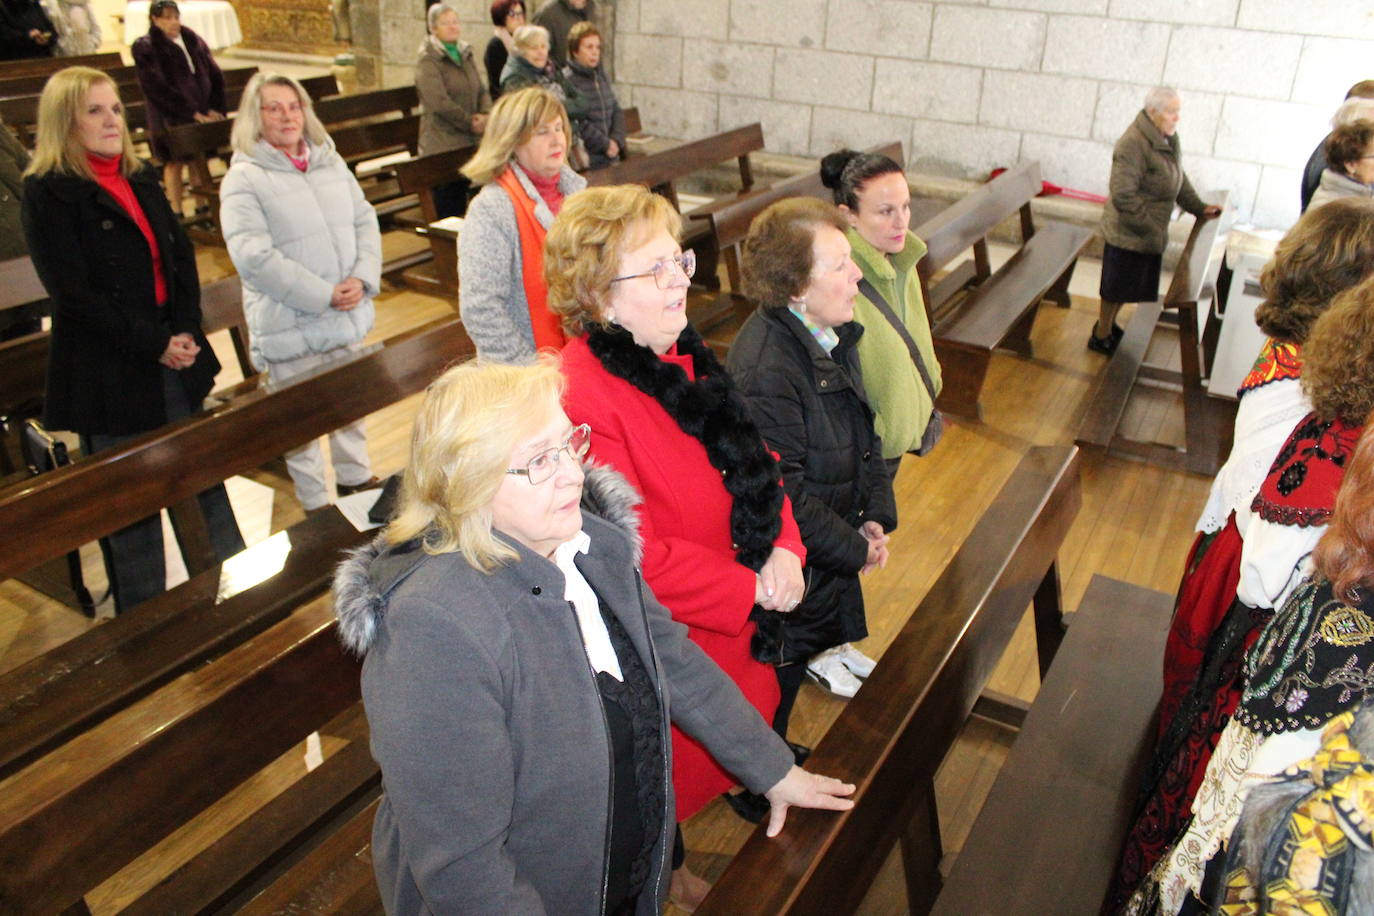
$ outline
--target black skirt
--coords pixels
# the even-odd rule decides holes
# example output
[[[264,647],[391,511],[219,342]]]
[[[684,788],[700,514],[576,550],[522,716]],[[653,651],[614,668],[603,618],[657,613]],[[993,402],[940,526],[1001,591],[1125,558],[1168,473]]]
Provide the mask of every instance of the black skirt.
[[[1159,298],[1159,284],[1161,271],[1162,255],[1130,251],[1105,242],[1101,273],[1100,292],[1101,299],[1109,302],[1130,303],[1154,301]]]

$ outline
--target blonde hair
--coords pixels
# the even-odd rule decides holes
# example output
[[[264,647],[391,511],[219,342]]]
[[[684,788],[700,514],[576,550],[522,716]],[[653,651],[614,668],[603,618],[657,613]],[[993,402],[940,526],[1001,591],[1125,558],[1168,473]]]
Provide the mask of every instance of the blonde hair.
[[[516,29],[512,37],[515,49],[520,52],[524,52],[540,45],[551,47],[550,35],[548,30],[542,26],[534,24],[527,24]]]
[[[262,135],[261,95],[263,87],[269,85],[284,86],[293,89],[302,105],[304,120],[304,137],[313,145],[320,146],[329,140],[328,133],[314,111],[311,98],[299,81],[289,76],[271,72],[259,72],[250,79],[243,92],[240,105],[231,130],[231,145],[234,150],[246,154],[253,153]]]
[[[480,184],[488,182],[501,173],[512,159],[516,148],[528,142],[537,128],[557,116],[561,120],[567,146],[571,148],[573,135],[571,124],[565,109],[557,97],[543,87],[529,86],[514,92],[502,95],[492,108],[478,150],[459,171],[474,182]]]
[[[550,310],[561,318],[564,330],[571,336],[580,336],[592,325],[604,325],[604,311],[622,255],[660,228],[678,239],[682,220],[669,201],[637,184],[587,188],[567,198],[545,239],[543,266]]]
[[[36,132],[35,152],[24,175],[44,175],[55,172],[96,180],[87,158],[87,152],[80,139],[77,124],[88,94],[95,85],[102,83],[110,86],[119,100],[118,86],[103,72],[92,68],[77,66],[60,70],[49,78],[40,96]],[[120,171],[127,178],[142,167],[129,134],[127,123],[121,113],[123,129]]]
[[[475,568],[487,573],[516,559],[518,553],[493,533],[491,504],[506,475],[511,454],[522,441],[549,420],[549,411],[558,408],[565,386],[556,355],[545,352],[535,365],[511,365],[474,360],[451,368],[430,385],[414,422],[410,456],[400,491],[398,514],[385,530],[386,540],[394,546],[419,537],[424,550],[431,555],[458,552]]]

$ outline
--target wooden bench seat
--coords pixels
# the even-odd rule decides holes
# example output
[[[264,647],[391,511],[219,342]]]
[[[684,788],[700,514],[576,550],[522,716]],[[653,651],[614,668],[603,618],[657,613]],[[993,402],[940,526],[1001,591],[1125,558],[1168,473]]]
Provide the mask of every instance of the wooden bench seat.
[[[360,702],[359,667],[338,642],[331,608],[311,604],[217,660],[186,675],[0,782],[0,900],[21,901],[28,912],[87,912],[83,896],[269,764]],[[376,779],[353,753],[353,766],[335,766],[363,782],[352,787],[337,779],[306,777],[276,803],[276,809],[258,813],[211,848],[219,854],[213,870],[198,870],[204,881],[178,881],[175,901],[169,887],[153,888],[165,909],[143,905],[143,912],[197,912],[264,866],[269,868],[281,849],[270,848],[325,819],[341,797],[345,804]]]
[[[123,65],[121,54],[118,50],[81,55],[62,57],[30,58],[0,61],[0,80],[23,76],[49,76],[59,70],[74,66],[83,66],[103,70]]]
[[[857,783],[855,809],[845,813],[791,811],[783,837],[769,840],[757,829],[734,858],[697,912],[703,916],[765,914],[841,914],[855,912],[892,845],[901,842],[912,912],[924,912],[938,892],[941,851],[932,778],[971,711],[1003,712],[1002,719],[1019,722],[1015,703],[979,701],[988,680],[1030,603],[1033,607],[1041,673],[1049,670],[1062,634],[1056,556],[1080,504],[1076,448],[1032,447],[878,662],[877,668],[815,748],[808,767]]]
[[[1070,623],[1066,637],[942,891],[933,912],[942,916],[1040,916],[1044,914],[1096,916],[1111,880],[1119,850],[1131,821],[1141,773],[1150,750],[1161,683],[1160,661],[1174,602],[1170,595],[1095,575]]]
[[[1206,385],[1219,333],[1219,321],[1212,306],[1222,280],[1225,230],[1233,216],[1227,192],[1207,192],[1203,198],[1223,208],[1219,219],[1195,221],[1165,296],[1159,301],[1137,304],[1122,339],[1099,378],[1074,440],[1090,454],[1123,453],[1167,467],[1215,476],[1231,450],[1237,400],[1210,395]],[[1133,389],[1141,378],[1183,392],[1184,447],[1164,443],[1134,439],[1119,432]],[[1177,328],[1180,369],[1145,362],[1148,351],[1165,314]]]
[[[1043,187],[1037,162],[1022,162],[912,230],[929,246],[918,267],[944,385],[937,405],[948,413],[981,420],[980,393],[994,349],[1006,347],[1028,358],[1031,354],[1030,336],[1038,304],[1045,298],[1067,308],[1069,304],[1068,288],[1077,257],[1093,236],[1088,228],[1056,223],[1035,226],[1030,203]],[[1011,261],[996,273],[991,269],[987,239],[1003,220],[1019,214],[1021,246]],[[950,268],[953,261],[971,247],[974,257]]]

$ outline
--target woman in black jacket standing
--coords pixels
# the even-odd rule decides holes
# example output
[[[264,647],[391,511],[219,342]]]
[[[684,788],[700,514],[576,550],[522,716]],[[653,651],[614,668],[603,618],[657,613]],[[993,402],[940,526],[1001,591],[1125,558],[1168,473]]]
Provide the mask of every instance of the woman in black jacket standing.
[[[43,419],[48,429],[77,431],[86,454],[123,444],[138,435],[196,412],[210,389],[220,366],[200,329],[199,281],[193,248],[162,194],[155,170],[135,157],[117,90],[106,74],[90,68],[73,66],[51,77],[40,99],[35,154],[26,172],[22,218],[33,264],[53,302],[54,312]],[[166,583],[160,519],[153,515],[103,540],[117,610],[121,612],[162,592]],[[217,553],[222,560],[244,548],[222,484],[198,497]]]
[[[888,533],[898,524],[892,487],[861,380],[856,345],[864,329],[852,321],[860,271],[851,258],[845,220],[833,206],[811,198],[793,198],[772,205],[753,222],[743,250],[744,291],[761,306],[746,322],[731,347],[726,363],[769,447],[778,453],[783,479],[807,552],[805,598],[793,612],[761,623],[754,650],[776,665],[783,696],[773,726],[784,735],[791,707],[806,672],[838,696],[852,696],[875,663],[848,643],[868,636],[859,574],[886,564]]]

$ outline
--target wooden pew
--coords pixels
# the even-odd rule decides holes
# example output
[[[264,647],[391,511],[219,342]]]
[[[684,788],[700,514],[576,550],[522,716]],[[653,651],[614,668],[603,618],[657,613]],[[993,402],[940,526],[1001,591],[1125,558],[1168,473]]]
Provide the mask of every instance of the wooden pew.
[[[8,77],[0,76],[0,98],[40,94],[51,74],[45,73],[38,73],[20,76]],[[117,65],[103,70],[118,87],[122,98],[128,98],[128,94],[132,91],[137,93],[137,99],[142,99],[141,91],[137,87],[137,82],[134,65]]]
[[[28,912],[88,912],[83,896],[315,731],[341,732],[350,744],[218,840],[124,912],[199,912],[271,866],[314,827],[376,793],[377,773],[367,751],[360,705],[359,668],[338,643],[330,607],[307,606],[213,663],[191,672],[0,783],[0,899],[19,903]]]
[[[1120,343],[1100,377],[1074,441],[1093,454],[1124,453],[1164,466],[1214,476],[1230,452],[1237,401],[1211,396],[1205,385],[1217,337],[1212,328],[1218,276],[1222,268],[1223,246],[1218,244],[1232,216],[1227,192],[1211,192],[1203,197],[1223,207],[1221,218],[1195,222],[1163,300],[1138,304]],[[1133,389],[1141,378],[1183,390],[1185,442],[1183,447],[1131,439],[1118,431]],[[1163,313],[1177,316],[1181,370],[1144,362]],[[1206,315],[1207,327],[1199,334],[1199,314]]]
[[[857,783],[856,808],[844,814],[791,810],[783,837],[768,840],[760,828],[751,835],[697,911],[700,916],[770,914],[839,914],[854,912],[894,843],[901,842],[912,912],[923,912],[938,891],[941,850],[933,790],[933,776],[969,714],[985,710],[1003,721],[1020,725],[1017,703],[979,696],[1028,606],[1033,603],[1040,670],[1049,671],[1063,633],[1056,556],[1080,504],[1076,449],[1070,446],[1032,447],[880,660],[875,671],[814,750],[808,767]]]
[[[994,349],[1006,348],[1028,358],[1032,355],[1030,336],[1039,303],[1045,298],[1067,308],[1069,304],[1068,286],[1078,256],[1093,236],[1087,228],[1058,223],[1035,226],[1030,203],[1042,188],[1038,162],[1017,165],[913,230],[927,243],[928,251],[918,265],[943,378],[943,390],[937,406],[953,414],[981,420],[980,393]],[[1019,214],[1022,246],[996,273],[991,270],[986,239],[1003,219]],[[937,284],[935,276],[971,246],[974,258],[956,267]]]
[[[66,551],[57,544],[88,541],[280,454],[419,391],[451,363],[471,355],[474,349],[457,321],[450,318],[400,336],[374,351],[271,393],[258,386],[219,407],[147,435],[121,449],[106,451],[33,481],[0,490],[0,526],[22,523],[31,534],[28,552],[15,544],[0,575],[9,576]],[[282,550],[280,570],[261,582],[237,582],[235,594],[225,594],[219,563],[193,574],[188,582],[0,676],[0,775],[9,772],[147,693],[155,687],[280,619],[300,602],[326,591],[338,551],[363,539],[336,513],[325,513],[284,534],[258,554]],[[98,493],[120,492],[120,500],[100,499]],[[135,490],[130,480],[149,481]]]
[[[1120,848],[1131,823],[1141,775],[1153,743],[1156,707],[1162,686],[1159,662],[1174,604],[1173,596],[1095,575],[1071,622],[1066,637],[942,891],[933,911],[940,916],[1039,916],[1043,914],[1096,914],[1111,881]]]
[[[40,58],[0,61],[0,80],[28,76],[48,76],[62,69],[74,66],[83,66],[103,70],[123,66],[121,53],[117,51],[110,51],[77,56]]]
[[[419,104],[418,91],[414,85],[409,85],[348,95],[337,95],[329,92],[327,97],[317,96],[310,87],[306,87],[314,100],[315,111],[321,122],[327,125],[335,125],[358,120],[389,116],[419,115]]]
[[[417,232],[429,238],[433,262],[424,269],[408,271],[405,276],[407,282],[426,292],[452,297],[457,295],[457,244],[449,237],[429,232],[428,224],[439,219],[432,191],[434,186],[455,180],[459,170],[476,151],[476,147],[467,147],[419,157],[397,164],[395,168],[400,193],[417,196],[423,223],[415,228]]]
[[[688,142],[661,152],[618,162],[606,168],[584,173],[590,187],[620,184],[642,184],[665,196],[678,208],[675,183],[690,174],[712,165],[734,159],[738,162],[741,190],[748,191],[754,186],[750,155],[763,149],[764,145],[761,124],[755,123],[702,139]]]

